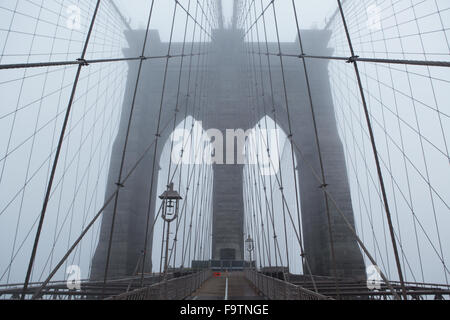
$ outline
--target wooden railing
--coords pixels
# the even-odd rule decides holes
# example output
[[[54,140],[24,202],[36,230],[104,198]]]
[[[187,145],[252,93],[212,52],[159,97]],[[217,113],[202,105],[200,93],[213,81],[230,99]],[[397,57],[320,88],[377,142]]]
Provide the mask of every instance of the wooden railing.
[[[203,271],[187,276],[173,279],[155,284],[145,288],[139,289],[116,296],[112,297],[106,300],[182,300],[189,296],[202,286],[203,283],[210,278],[212,274],[211,271]]]
[[[262,295],[271,300],[332,300],[330,298],[309,290],[282,280],[271,277],[265,275],[252,270],[246,270],[245,273],[246,277]]]

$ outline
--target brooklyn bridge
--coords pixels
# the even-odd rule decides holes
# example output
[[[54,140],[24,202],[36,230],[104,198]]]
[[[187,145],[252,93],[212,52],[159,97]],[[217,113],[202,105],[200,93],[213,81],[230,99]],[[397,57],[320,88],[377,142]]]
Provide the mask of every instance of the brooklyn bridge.
[[[46,0],[2,0],[0,10],[0,300],[450,300],[449,268],[450,182],[450,2],[435,0],[329,0],[315,4],[302,0]]]

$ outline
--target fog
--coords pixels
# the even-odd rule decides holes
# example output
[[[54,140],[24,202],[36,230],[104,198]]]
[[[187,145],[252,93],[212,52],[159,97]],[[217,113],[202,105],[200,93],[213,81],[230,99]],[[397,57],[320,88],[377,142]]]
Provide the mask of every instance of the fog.
[[[450,221],[450,163],[448,145],[450,137],[450,68],[444,67],[407,66],[397,64],[360,63],[360,70],[385,179],[406,280],[448,283],[450,256],[450,235],[447,231]],[[23,283],[55,151],[77,68],[73,65],[0,70],[0,284]],[[79,82],[37,254],[32,281],[43,281],[104,203],[111,151],[119,127],[129,66],[127,62],[92,64],[83,68]],[[450,5],[448,1],[374,0],[346,0],[344,6],[357,55],[368,58],[450,61]],[[388,234],[375,165],[353,66],[342,61],[330,61],[329,66],[330,82],[338,127],[344,146],[358,234],[389,278],[397,279],[391,242]],[[0,0],[0,65],[52,61],[73,61],[80,57],[96,1],[90,0]],[[128,24],[132,30],[145,30],[151,3],[147,0],[115,0],[122,18],[109,0],[102,2],[85,59],[103,59],[131,57],[122,50],[129,47],[125,34]],[[332,34],[328,47],[333,48],[335,57],[350,57],[350,51],[335,0],[308,1],[295,0],[300,29],[322,29],[329,25]],[[91,260],[98,241],[100,218],[54,278],[58,280],[65,278],[65,267],[74,263],[81,267],[83,278],[88,278]],[[158,30],[162,42],[170,40],[174,1],[156,0],[149,29]],[[275,2],[281,42],[296,42],[297,29],[291,1],[279,0]],[[286,133],[280,135],[281,164],[285,177],[285,196],[291,210],[295,213],[294,166],[290,157],[290,148]],[[160,164],[158,191],[164,190],[169,175],[171,141],[164,141],[165,145]],[[291,264],[291,273],[304,273],[294,230],[300,225],[289,226],[289,252],[296,256]],[[158,273],[161,258],[162,220],[158,219],[155,225],[153,252],[153,271]],[[175,18],[173,42],[183,42],[186,13],[178,9]],[[230,28],[233,9],[232,0],[223,0],[224,24]],[[270,11],[267,16],[269,42],[277,41],[273,15]],[[79,10],[79,28],[68,28],[68,20],[73,18],[73,6]],[[194,23],[188,23],[188,41],[201,42],[200,32],[193,36]],[[275,212],[281,212],[282,197],[279,192],[274,194]],[[181,4],[194,16],[194,1],[182,0]],[[194,146],[202,136],[201,122],[196,122]],[[187,165],[180,177],[182,190],[186,189]],[[256,10],[259,15],[269,0],[257,1]],[[177,128],[190,127],[197,119],[189,118]],[[203,183],[198,190],[205,195],[212,186]],[[282,217],[277,215],[276,227],[282,235]],[[245,25],[250,25],[255,17],[252,12]],[[205,248],[200,258],[210,258]],[[286,252],[285,245],[280,241],[280,252]],[[249,1],[242,0],[242,7],[247,8]],[[268,119],[270,129],[277,126]],[[212,179],[208,170],[205,181]],[[187,204],[186,211],[192,210],[192,204]],[[262,33],[262,23],[255,26]],[[254,169],[248,164],[246,171]]]

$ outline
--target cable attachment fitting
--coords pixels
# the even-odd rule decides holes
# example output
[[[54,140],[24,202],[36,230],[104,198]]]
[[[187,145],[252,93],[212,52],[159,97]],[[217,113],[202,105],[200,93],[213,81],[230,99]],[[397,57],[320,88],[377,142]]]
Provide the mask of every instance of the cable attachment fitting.
[[[77,59],[77,60],[81,66],[89,66],[89,64],[86,59],[81,58]]]
[[[350,63],[356,63],[360,57],[356,55],[355,55],[351,57],[345,62]]]
[[[323,184],[319,186],[319,189],[325,189],[330,185],[326,184]]]
[[[115,185],[120,188],[125,188],[125,185],[123,183],[119,182],[118,181]]]

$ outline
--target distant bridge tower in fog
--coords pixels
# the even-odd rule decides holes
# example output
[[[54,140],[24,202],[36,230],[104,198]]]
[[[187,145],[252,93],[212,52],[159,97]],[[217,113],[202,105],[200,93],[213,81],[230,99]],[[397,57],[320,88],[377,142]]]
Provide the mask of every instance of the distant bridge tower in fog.
[[[205,129],[217,128],[225,135],[227,129],[240,129],[247,130],[256,126],[256,121],[266,116],[273,117],[273,110],[277,108],[277,123],[286,132],[292,131],[292,140],[297,142],[305,154],[297,154],[297,159],[308,159],[320,173],[320,164],[308,95],[305,89],[305,75],[301,73],[295,60],[286,61],[284,67],[291,111],[289,120],[286,113],[282,82],[280,61],[278,57],[271,58],[271,77],[274,84],[273,95],[267,93],[255,112],[248,108],[248,74],[244,71],[247,58],[243,49],[243,31],[230,29],[213,30],[213,40],[208,66],[194,65],[192,73],[202,72],[200,76],[210,80],[205,95],[210,97],[206,111],[198,120],[202,122]],[[150,153],[132,180],[128,182],[119,199],[120,203],[112,245],[110,272],[112,278],[131,276],[140,260],[142,248],[138,244],[145,238],[148,197],[148,191],[151,184],[157,185],[158,174],[152,182],[148,179],[154,165]],[[332,193],[348,220],[354,225],[352,205],[343,149],[337,130],[329,81],[327,64],[322,61],[313,61],[309,66],[312,98],[316,106],[318,130],[328,189]],[[244,260],[244,212],[243,165],[216,164],[214,168],[213,226],[212,260]],[[322,188],[312,173],[307,162],[299,161],[298,168],[304,244],[312,274],[332,277],[333,266],[328,227],[327,205]],[[163,81],[165,61],[156,60],[147,62],[143,68],[135,109],[135,124],[129,138],[129,152],[139,154],[144,150],[149,136],[155,135]],[[328,203],[334,238],[335,261],[338,275],[342,277],[365,278],[365,265],[355,238],[332,205]],[[127,91],[122,114],[122,120],[112,157],[107,196],[114,191],[120,162],[137,72],[136,64],[131,61]],[[99,244],[93,262],[91,279],[101,279],[105,269],[113,208],[110,204],[103,217]],[[325,56],[331,55],[333,51],[326,47],[330,37],[330,31],[308,30],[303,32],[308,51]],[[165,88],[166,92],[177,92],[180,60],[170,63]],[[152,32],[150,38],[151,45],[145,56],[157,56],[167,53],[169,43],[160,42],[158,32]],[[127,56],[138,50],[145,31],[132,31],[127,34],[131,48],[126,52]],[[168,119],[173,111],[169,106],[176,105],[177,95],[166,97],[163,118]],[[298,49],[298,43],[282,43],[282,52],[295,54]],[[157,167],[165,142],[169,140],[168,130],[161,138],[156,158]],[[182,91],[183,103],[190,103],[186,97],[195,95],[193,87],[191,92]],[[153,242],[150,234],[147,249],[150,261]],[[187,88],[189,73],[184,73],[182,78],[183,88]],[[172,52],[181,52],[180,44],[172,44]],[[277,43],[268,43],[271,52],[277,49]],[[131,166],[135,158],[129,155],[126,166]],[[150,196],[153,200],[160,190],[154,189]],[[281,217],[281,208],[273,214]],[[147,262],[147,272],[151,272],[151,264]],[[155,212],[155,202],[149,212]],[[263,77],[269,77],[269,72],[265,71]],[[289,121],[295,125],[289,129]]]
[[[234,299],[326,300],[331,299],[445,299],[450,296],[449,237],[443,230],[450,224],[450,148],[450,113],[448,109],[450,79],[449,2],[432,0],[412,1],[336,0],[322,29],[309,29],[307,1],[257,0],[235,0],[227,18],[221,0],[140,1],[140,5],[131,4],[147,18],[143,28],[133,29],[117,1],[58,1],[4,1],[0,7],[0,219],[0,299],[112,299],[119,300]],[[284,40],[286,31],[293,39]]]

